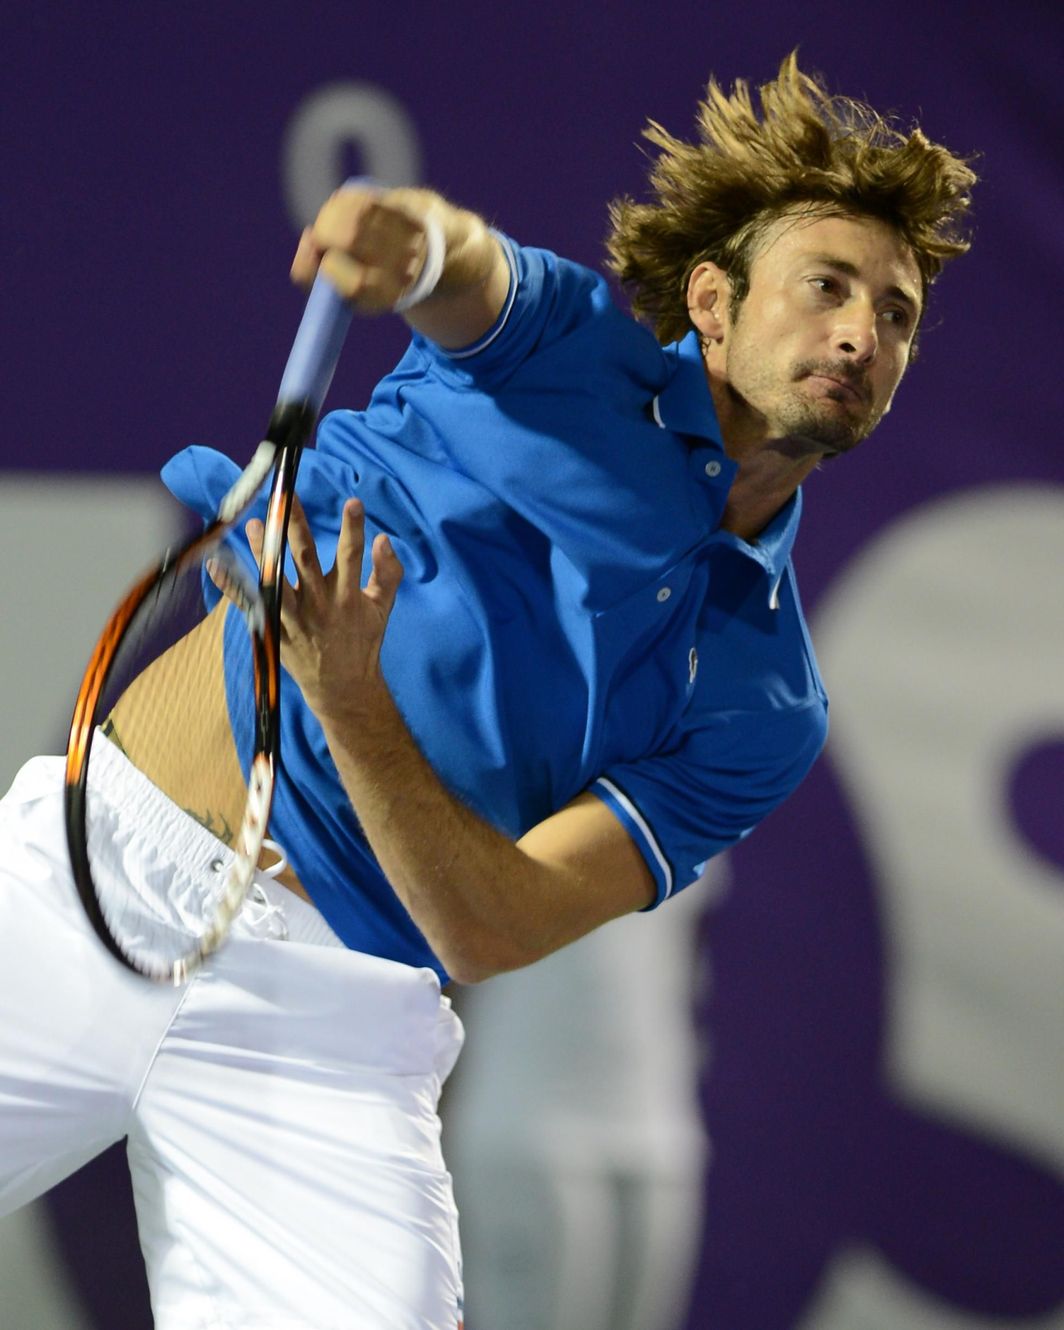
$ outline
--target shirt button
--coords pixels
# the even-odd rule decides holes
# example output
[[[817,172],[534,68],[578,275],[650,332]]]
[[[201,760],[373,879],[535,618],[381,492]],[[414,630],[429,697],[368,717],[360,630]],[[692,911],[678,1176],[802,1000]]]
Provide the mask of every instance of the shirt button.
[[[656,595],[657,600],[659,603],[663,603],[669,599],[671,595],[671,589],[666,586],[659,589]]]
[[[710,461],[704,466],[705,474],[709,477],[714,478],[720,474],[722,468],[719,461]]]

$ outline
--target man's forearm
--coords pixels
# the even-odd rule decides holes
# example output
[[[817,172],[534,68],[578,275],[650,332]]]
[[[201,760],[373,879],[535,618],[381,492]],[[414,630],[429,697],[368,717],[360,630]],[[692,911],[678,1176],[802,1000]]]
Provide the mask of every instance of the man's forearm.
[[[371,545],[371,572],[363,587],[364,511],[357,498],[345,502],[333,569],[323,574],[303,509],[296,498],[289,522],[289,545],[298,574],[298,586],[286,586],[281,606],[282,658],[322,728],[346,792],[387,879],[449,973],[464,983],[531,963],[612,918],[651,903],[655,882],[634,842],[601,800],[583,793],[530,829],[515,844],[452,796],[418,748],[396,706],[380,670],[380,649],[402,576],[402,567],[389,539],[380,532]],[[252,521],[246,531],[254,554],[261,555],[262,522]]]
[[[566,903],[579,888],[572,875],[532,860],[521,848],[477,816],[447,790],[420,751],[382,681],[368,690],[368,702],[346,717],[321,717],[329,748],[367,838],[388,881],[450,974],[461,982],[475,982],[496,973],[528,964],[571,939],[565,926]]]

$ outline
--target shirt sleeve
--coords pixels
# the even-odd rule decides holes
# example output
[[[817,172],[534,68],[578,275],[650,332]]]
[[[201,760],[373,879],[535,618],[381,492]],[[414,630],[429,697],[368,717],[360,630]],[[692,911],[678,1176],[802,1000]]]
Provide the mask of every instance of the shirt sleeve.
[[[823,747],[827,729],[827,704],[819,697],[799,707],[781,711],[730,712],[687,734],[677,749],[612,767],[593,783],[590,790],[610,807],[642,852],[658,887],[652,909],[700,877],[707,860],[744,838],[800,784]]]
[[[510,268],[510,285],[505,303],[493,326],[471,346],[457,349],[445,349],[415,331],[411,346],[430,362],[439,376],[488,391],[500,388],[531,356],[549,347],[613,307],[608,287],[601,275],[546,250],[522,246],[504,234],[496,232]]]

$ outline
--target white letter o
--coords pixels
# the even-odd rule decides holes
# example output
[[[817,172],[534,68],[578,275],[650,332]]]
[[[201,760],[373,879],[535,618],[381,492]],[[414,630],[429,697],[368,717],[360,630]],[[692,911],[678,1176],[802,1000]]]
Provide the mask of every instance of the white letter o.
[[[349,173],[344,167],[344,148],[353,146],[362,157],[361,173],[389,186],[416,185],[421,181],[421,153],[419,136],[415,122],[402,103],[384,89],[372,84],[352,81],[328,84],[303,99],[290,118],[283,137],[281,169],[283,190],[288,212],[298,230],[312,221],[322,203]]]

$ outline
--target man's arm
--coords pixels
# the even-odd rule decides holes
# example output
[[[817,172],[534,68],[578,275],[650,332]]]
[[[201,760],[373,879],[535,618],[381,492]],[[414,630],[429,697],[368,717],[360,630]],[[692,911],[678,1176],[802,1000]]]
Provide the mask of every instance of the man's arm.
[[[322,726],[343,784],[387,879],[450,974],[460,982],[476,982],[496,973],[527,965],[615,917],[649,905],[656,893],[652,875],[630,837],[608,808],[593,795],[583,794],[514,843],[474,814],[447,790],[417,747],[393,701],[379,669],[380,646],[403,570],[386,537],[377,536],[372,553],[373,571],[364,589],[360,584],[364,523],[361,503],[352,499],[345,507],[334,570],[323,576],[301,508],[294,508],[288,534],[299,578],[299,589],[286,588],[282,616],[284,661]],[[257,554],[262,524],[251,523],[247,532]]]
[[[616,917],[648,905],[654,898],[654,881],[634,843],[606,805],[592,794],[583,794],[514,843],[466,808],[445,788],[415,744],[382,681],[363,693],[348,716],[326,716],[323,725],[332,756],[383,872],[450,975],[459,982],[470,983],[528,965]]]
[[[509,268],[500,245],[480,216],[455,207],[433,191],[417,189],[376,190],[347,186],[335,192],[323,206],[313,225],[304,231],[291,269],[294,280],[308,286],[320,267],[344,297],[366,314],[387,313],[416,282],[429,252],[425,218],[430,218],[439,226],[444,242],[443,270],[431,294],[403,314],[411,326],[444,348],[455,349],[471,345],[490,329],[504,306],[509,286]]]

